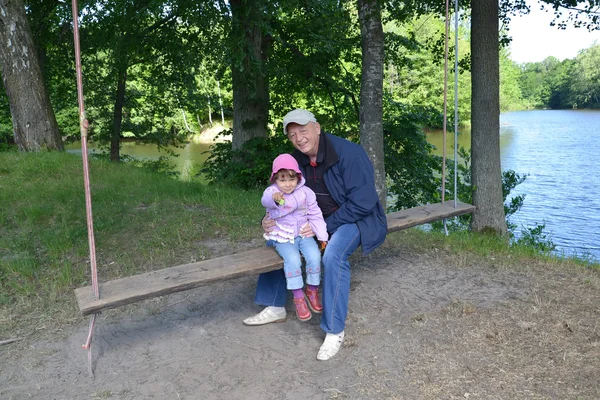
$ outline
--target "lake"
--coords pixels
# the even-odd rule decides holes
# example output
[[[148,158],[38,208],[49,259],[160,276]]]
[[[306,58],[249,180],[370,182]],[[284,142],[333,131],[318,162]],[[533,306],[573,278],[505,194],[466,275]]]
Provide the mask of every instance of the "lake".
[[[504,113],[500,117],[501,126],[500,131],[501,161],[503,170],[511,169],[522,175],[528,175],[524,183],[516,187],[511,195],[525,194],[524,207],[510,219],[520,227],[532,227],[537,223],[546,223],[545,231],[557,246],[557,252],[568,255],[593,256],[596,260],[600,259],[600,111],[576,110],[536,110]],[[442,134],[428,134],[428,140],[438,148],[441,155]],[[459,145],[470,149],[470,131],[459,134]],[[453,157],[453,137],[450,133],[447,140],[449,157]]]
[[[213,142],[207,142],[205,138],[196,136],[188,143],[182,147],[168,147],[178,156],[170,157],[171,161],[175,166],[176,171],[180,172],[182,180],[189,178],[194,166],[201,165],[208,157],[208,151]],[[121,144],[121,155],[128,155],[137,159],[158,160],[160,156],[166,156],[165,152],[159,150],[157,145],[153,144],[146,144],[133,141],[123,141]],[[68,152],[81,154],[81,142],[78,141],[65,145],[65,148]],[[93,153],[98,150],[97,143],[88,143],[88,150]]]
[[[525,194],[524,207],[510,219],[519,226],[518,231],[525,227],[534,227],[536,223],[546,223],[545,231],[556,245],[558,254],[590,256],[600,260],[600,141],[600,111],[570,110],[536,110],[505,113],[501,114],[500,142],[502,170],[511,169],[522,175],[528,174],[526,181],[515,189],[511,195]],[[179,155],[173,161],[184,178],[188,176],[191,166],[204,163],[210,143],[198,137],[183,148],[172,149]],[[154,145],[123,142],[122,153],[138,158],[158,159],[161,154]],[[443,138],[440,132],[427,133],[428,140],[437,147],[436,153],[441,155]],[[459,146],[470,148],[470,132],[466,131],[459,134]],[[447,142],[449,159],[453,157],[453,135],[449,134]],[[82,151],[79,142],[68,146],[70,152]]]

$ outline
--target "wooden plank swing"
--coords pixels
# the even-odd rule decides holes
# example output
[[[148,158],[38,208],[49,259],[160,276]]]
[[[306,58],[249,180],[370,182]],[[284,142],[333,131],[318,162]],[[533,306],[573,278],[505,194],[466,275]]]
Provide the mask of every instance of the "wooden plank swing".
[[[82,287],[75,290],[76,297],[79,308],[83,315],[88,315],[151,298],[187,290],[206,285],[215,282],[268,272],[283,268],[283,263],[280,257],[271,246],[256,249],[212,259],[167,268],[105,282],[99,284],[99,299],[96,299],[91,286]],[[443,219],[473,212],[475,207],[465,203],[458,202],[456,209],[452,200],[444,203],[432,204],[404,210],[388,214],[388,233]]]
[[[258,274],[282,268],[283,262],[273,248],[265,247],[208,260],[176,266],[101,283],[97,281],[95,269],[95,252],[93,246],[93,225],[88,221],[90,235],[92,270],[92,286],[74,289],[79,308],[84,316],[151,298],[178,292],[229,279]],[[446,218],[472,213],[476,209],[472,205],[455,201],[445,201],[446,119],[447,108],[448,34],[449,28],[448,7],[447,3],[444,80],[444,133],[441,202],[398,211],[387,215],[388,233],[444,219],[444,227],[447,233],[445,222]],[[87,172],[87,151],[86,147],[87,125],[83,105],[83,97],[79,51],[76,0],[74,0],[73,10],[80,116],[82,135],[82,154],[84,158],[84,172],[86,184],[86,196],[89,196],[89,178]],[[455,189],[454,198],[457,199],[456,186],[456,175],[458,118],[457,89],[456,75],[458,58],[455,62],[455,170]],[[87,206],[91,206],[91,198],[85,202]],[[455,17],[455,30],[458,22]],[[455,44],[458,49],[457,36]],[[88,344],[91,340],[91,329]],[[91,217],[91,209],[87,212]]]

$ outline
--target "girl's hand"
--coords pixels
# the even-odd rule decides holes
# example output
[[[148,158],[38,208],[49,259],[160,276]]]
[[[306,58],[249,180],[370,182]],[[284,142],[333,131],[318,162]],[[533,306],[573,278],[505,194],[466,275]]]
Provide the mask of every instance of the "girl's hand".
[[[275,203],[280,204],[278,205],[283,205],[284,203],[283,193],[279,192],[274,192],[276,193],[273,193],[272,197]]]
[[[322,254],[324,252],[327,246],[328,242],[326,241],[320,241],[319,244],[319,248]]]

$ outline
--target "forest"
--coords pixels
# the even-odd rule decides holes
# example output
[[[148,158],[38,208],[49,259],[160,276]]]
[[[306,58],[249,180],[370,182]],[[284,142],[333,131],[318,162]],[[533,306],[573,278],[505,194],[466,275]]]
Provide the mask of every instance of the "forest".
[[[506,92],[508,109],[530,109],[534,108],[553,109],[600,109],[600,71],[598,67],[600,63],[600,43],[579,52],[575,58],[561,61],[554,57],[548,57],[543,62],[527,63],[517,66],[518,70],[511,73],[506,70],[505,81],[517,77],[519,98],[511,99],[510,94]]]

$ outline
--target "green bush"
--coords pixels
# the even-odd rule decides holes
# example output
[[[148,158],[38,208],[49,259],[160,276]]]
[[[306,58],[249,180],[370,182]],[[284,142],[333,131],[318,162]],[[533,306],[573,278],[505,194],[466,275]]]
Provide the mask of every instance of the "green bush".
[[[268,183],[274,158],[283,153],[291,153],[294,149],[290,142],[281,134],[275,133],[265,138],[254,138],[246,142],[240,150],[233,150],[231,142],[216,143],[209,150],[210,155],[201,168],[201,173],[205,174],[207,181],[212,184],[222,184],[229,185],[247,190],[265,187]],[[220,133],[224,135],[231,135],[231,130]]]
[[[384,156],[386,172],[388,183],[388,212],[417,206],[422,204],[438,202],[440,197],[439,191],[440,181],[439,174],[441,170],[441,158],[432,154],[433,146],[427,142],[422,126],[436,125],[438,114],[435,110],[424,107],[417,107],[398,104],[386,106],[384,126]]]
[[[521,230],[521,236],[513,242],[518,245],[523,245],[534,249],[541,253],[549,253],[555,250],[556,246],[553,242],[548,234],[544,232],[546,226],[545,223],[541,224],[537,223],[533,228],[527,227]]]
[[[9,151],[15,149],[13,135],[12,124],[0,123],[0,152],[5,151]]]

